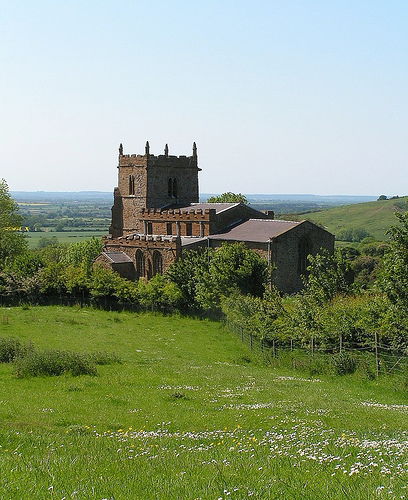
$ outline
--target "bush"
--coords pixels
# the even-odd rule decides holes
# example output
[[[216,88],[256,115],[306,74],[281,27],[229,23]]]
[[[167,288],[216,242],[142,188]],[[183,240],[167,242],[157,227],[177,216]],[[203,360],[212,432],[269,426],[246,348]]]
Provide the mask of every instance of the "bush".
[[[311,377],[319,375],[327,374],[328,370],[327,356],[323,354],[315,353],[313,356],[308,353],[300,351],[295,351],[291,352],[289,356],[285,356],[285,359],[291,360],[290,361],[293,369],[297,371],[305,372]]]
[[[57,350],[48,350],[43,352],[33,351],[22,357],[16,358],[15,363],[15,375],[19,378],[23,378],[31,376],[56,376],[69,373],[73,376],[86,375],[97,375],[97,370],[90,356],[73,352]]]
[[[19,339],[9,338],[0,338],[0,363],[8,363],[13,362],[16,358],[25,356],[26,355],[34,350],[32,342],[26,345],[21,343]]]
[[[333,356],[331,362],[335,375],[340,375],[353,374],[356,370],[357,366],[357,362],[355,358],[351,354],[347,352],[342,352]]]

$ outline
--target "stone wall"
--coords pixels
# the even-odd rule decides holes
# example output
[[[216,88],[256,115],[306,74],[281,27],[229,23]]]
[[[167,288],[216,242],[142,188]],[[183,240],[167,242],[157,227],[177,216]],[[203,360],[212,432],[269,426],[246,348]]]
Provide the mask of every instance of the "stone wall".
[[[138,278],[143,277],[149,279],[155,274],[154,269],[154,256],[160,253],[162,265],[159,273],[165,273],[171,263],[175,261],[181,254],[181,242],[180,238],[134,234],[118,238],[104,238],[103,251],[112,252],[124,252],[132,259],[134,270],[134,278]],[[137,259],[137,252],[140,251],[143,261],[144,273],[138,272]]]
[[[299,268],[299,245],[304,236],[310,244],[309,254],[316,255],[323,248],[332,253],[334,252],[334,236],[330,233],[306,220],[297,226],[273,239],[271,246],[271,259],[276,268],[273,274],[273,279],[274,283],[280,291],[290,294],[300,291],[303,287],[303,282],[301,278],[301,272]]]
[[[240,203],[240,204],[220,212],[217,214],[216,221],[211,226],[211,234],[217,233],[221,231],[225,228],[236,223],[246,221],[252,218],[255,219],[273,219],[274,215],[272,211],[267,213],[256,210],[252,208],[247,205]]]

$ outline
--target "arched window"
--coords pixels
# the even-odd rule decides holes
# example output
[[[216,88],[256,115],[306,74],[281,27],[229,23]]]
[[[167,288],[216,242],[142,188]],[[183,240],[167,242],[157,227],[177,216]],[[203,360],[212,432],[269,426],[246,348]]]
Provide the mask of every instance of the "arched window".
[[[168,196],[173,198],[177,198],[178,196],[178,183],[176,178],[169,178],[168,181]]]
[[[156,250],[153,254],[153,275],[160,274],[164,273],[163,272],[163,263],[162,256],[160,252]]]
[[[129,175],[129,195],[134,195],[135,193],[135,180],[133,175]]]
[[[142,251],[139,248],[136,252],[136,265],[137,277],[139,278],[144,277],[145,272],[144,259]]]
[[[311,245],[310,240],[307,236],[303,236],[300,240],[298,244],[298,270],[300,274],[306,274],[308,265],[308,256],[311,252]]]

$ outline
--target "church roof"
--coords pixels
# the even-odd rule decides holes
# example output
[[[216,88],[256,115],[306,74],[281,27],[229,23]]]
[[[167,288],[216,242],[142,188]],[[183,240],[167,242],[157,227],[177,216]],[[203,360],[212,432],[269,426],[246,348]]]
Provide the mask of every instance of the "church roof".
[[[193,208],[195,210],[200,209],[204,210],[209,209],[215,209],[217,214],[225,210],[227,210],[237,206],[241,204],[239,203],[192,203],[189,208],[183,209],[184,208],[180,209],[183,211],[187,211],[192,209]]]
[[[195,244],[206,242],[208,238],[207,236],[203,237],[187,236],[181,236],[181,246],[184,248],[191,245],[197,245]]]
[[[207,209],[215,209],[217,214],[225,210],[228,210],[241,204],[239,203],[207,203],[191,203],[183,205],[177,204],[172,204],[165,207],[165,209],[180,209],[181,212],[188,212],[192,210],[202,209],[204,211]]]
[[[118,264],[123,263],[132,262],[132,260],[126,253],[122,252],[103,252],[103,255],[107,257],[112,263]]]
[[[216,234],[209,236],[209,239],[238,241],[255,242],[267,242],[271,239],[276,237],[283,233],[292,229],[301,223],[300,222],[279,220],[261,219],[251,219],[240,224]]]

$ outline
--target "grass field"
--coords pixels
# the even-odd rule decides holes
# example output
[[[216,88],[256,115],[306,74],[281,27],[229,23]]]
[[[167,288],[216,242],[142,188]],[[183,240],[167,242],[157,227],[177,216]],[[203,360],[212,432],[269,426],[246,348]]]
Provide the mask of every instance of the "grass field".
[[[29,248],[32,249],[38,248],[39,243],[42,238],[46,239],[50,239],[56,237],[59,244],[70,243],[68,244],[80,242],[90,238],[94,236],[98,238],[101,238],[108,235],[108,229],[100,229],[98,230],[88,230],[76,231],[74,230],[70,231],[56,232],[52,231],[48,232],[29,232],[25,233],[28,243]]]
[[[378,241],[385,241],[389,239],[386,233],[390,226],[396,224],[397,220],[394,214],[396,211],[403,212],[408,211],[407,199],[405,196],[397,199],[392,199],[381,201],[376,201],[342,206],[316,212],[304,213],[299,218],[307,218],[315,222],[323,224],[328,230],[334,234],[338,233],[344,229],[364,229]]]
[[[245,346],[219,323],[189,318],[59,307],[0,308],[0,336],[33,341],[37,349],[63,349],[87,353],[99,351],[115,352],[123,363],[98,367],[99,376],[24,378],[14,378],[11,364],[0,364],[0,468],[0,499],[237,499],[408,498],[408,393],[402,388],[396,389],[386,380],[375,381],[361,380],[356,377],[310,378],[301,373],[273,369],[252,358]]]

